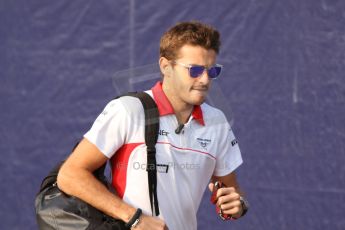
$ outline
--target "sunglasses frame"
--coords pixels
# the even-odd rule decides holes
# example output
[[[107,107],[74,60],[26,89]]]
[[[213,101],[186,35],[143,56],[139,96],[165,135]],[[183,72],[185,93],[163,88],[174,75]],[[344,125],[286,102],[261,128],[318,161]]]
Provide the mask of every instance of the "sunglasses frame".
[[[201,76],[205,71],[206,69],[207,71],[208,77],[211,79],[216,79],[220,76],[223,69],[223,65],[217,64],[214,65],[208,68],[205,66],[199,65],[185,64],[180,62],[174,61],[171,62],[174,64],[176,64],[186,68],[187,70],[188,68],[189,76],[192,78],[197,78]],[[195,77],[191,76],[191,68],[193,67],[202,67],[204,68],[202,73],[199,75]],[[210,77],[209,70],[215,67],[220,67],[221,69],[219,74],[215,77],[214,78]]]

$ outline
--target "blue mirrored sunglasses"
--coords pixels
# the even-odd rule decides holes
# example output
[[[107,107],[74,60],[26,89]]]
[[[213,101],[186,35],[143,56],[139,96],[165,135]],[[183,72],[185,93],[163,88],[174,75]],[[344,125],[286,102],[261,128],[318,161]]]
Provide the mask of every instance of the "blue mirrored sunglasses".
[[[173,61],[173,63],[184,67],[188,69],[189,70],[189,74],[192,78],[196,78],[200,76],[204,73],[205,70],[207,70],[208,75],[210,79],[216,79],[221,73],[223,66],[218,64],[215,65],[208,68],[204,66],[198,65],[191,65]]]

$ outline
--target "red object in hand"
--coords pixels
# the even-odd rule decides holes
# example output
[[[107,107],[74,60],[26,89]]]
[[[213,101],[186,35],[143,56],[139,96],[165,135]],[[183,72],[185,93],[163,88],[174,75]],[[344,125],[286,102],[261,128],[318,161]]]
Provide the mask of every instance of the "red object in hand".
[[[221,209],[216,203],[217,203],[217,192],[219,188],[226,187],[220,181],[216,181],[214,184],[214,187],[211,198],[211,203],[215,204],[217,214],[219,215],[222,220],[227,221],[225,220],[229,220],[236,219],[229,214],[224,214]]]

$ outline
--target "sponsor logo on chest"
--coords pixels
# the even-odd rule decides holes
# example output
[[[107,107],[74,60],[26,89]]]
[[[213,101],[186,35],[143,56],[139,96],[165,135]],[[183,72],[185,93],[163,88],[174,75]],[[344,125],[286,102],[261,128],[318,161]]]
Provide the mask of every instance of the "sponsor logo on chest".
[[[196,139],[200,145],[203,149],[207,150],[208,145],[212,142],[211,141],[210,139],[202,138],[198,138]]]

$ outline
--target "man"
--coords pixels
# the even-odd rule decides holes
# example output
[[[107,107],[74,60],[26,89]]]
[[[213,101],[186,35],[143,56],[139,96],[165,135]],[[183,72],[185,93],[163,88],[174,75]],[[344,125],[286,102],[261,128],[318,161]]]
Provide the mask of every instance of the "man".
[[[196,215],[204,190],[208,184],[210,191],[214,190],[214,182],[219,181],[228,186],[217,190],[217,205],[224,215],[229,214],[235,219],[241,217],[246,208],[237,183],[234,171],[242,162],[240,151],[232,131],[223,113],[219,110],[204,103],[212,80],[220,75],[222,66],[215,63],[220,44],[218,31],[209,26],[196,22],[186,22],[177,24],[165,33],[161,39],[159,65],[164,79],[147,92],[155,99],[160,115],[160,133],[156,147],[157,151],[156,156],[158,166],[157,179],[157,187],[160,215],[156,217],[152,215],[148,191],[146,165],[146,148],[144,134],[144,114],[140,101],[132,97],[123,97],[110,102],[96,120],[81,142],[62,167],[58,176],[58,186],[67,193],[79,197],[105,213],[127,223],[136,218],[135,229],[146,229],[150,230],[167,229],[174,230],[197,229]],[[117,195],[109,192],[91,173],[110,159],[112,164],[113,184]]]

